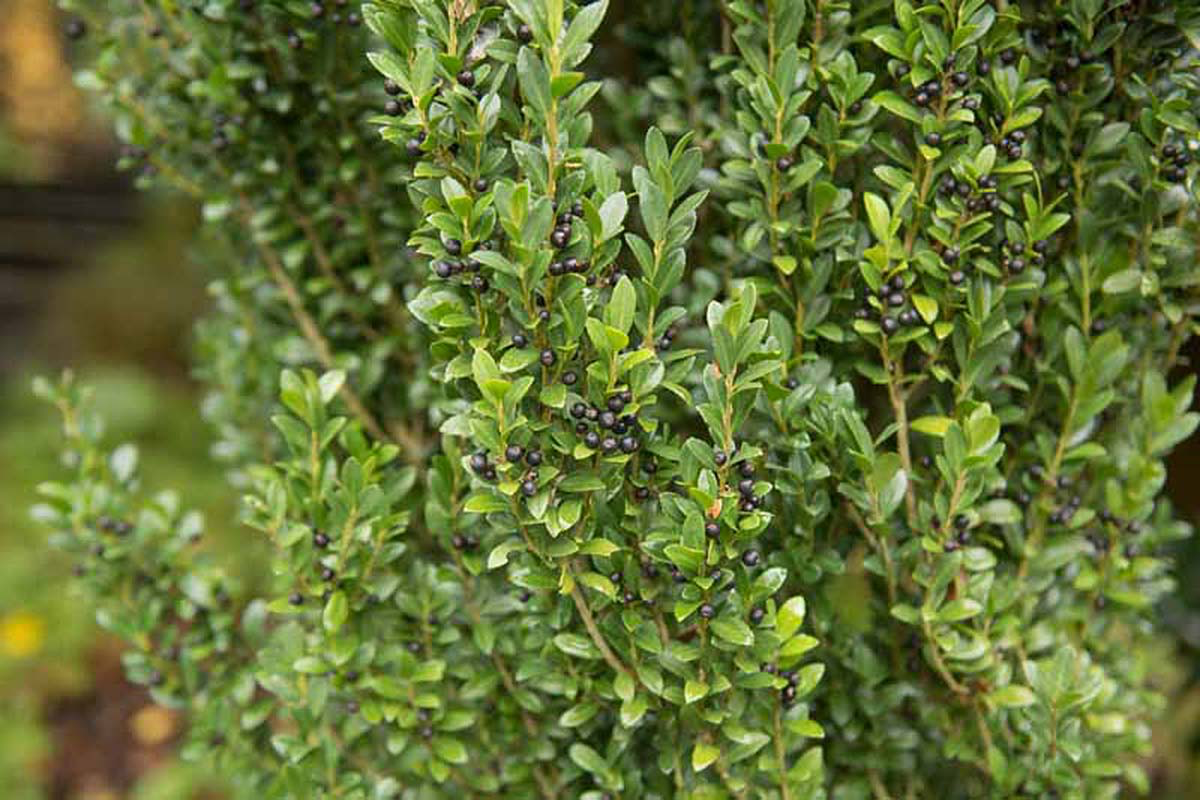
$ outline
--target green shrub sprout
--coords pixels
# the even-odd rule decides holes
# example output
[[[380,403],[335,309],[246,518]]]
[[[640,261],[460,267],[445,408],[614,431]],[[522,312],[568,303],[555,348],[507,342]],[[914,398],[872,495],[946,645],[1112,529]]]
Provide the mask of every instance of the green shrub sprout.
[[[72,554],[101,624],[128,640],[127,674],[190,717],[185,753],[235,777],[256,798],[833,798],[1110,798],[1148,792],[1149,724],[1163,703],[1146,676],[1156,601],[1173,588],[1167,544],[1190,534],[1162,495],[1165,453],[1196,429],[1192,378],[1168,381],[1200,313],[1196,176],[1200,17],[1188,3],[787,0],[659,3],[453,0],[132,2],[64,1],[87,62],[79,81],[105,99],[139,182],[191,192],[203,206],[213,308],[197,329],[198,374],[210,391],[203,408],[244,509],[240,522],[269,555],[270,586],[244,586],[195,542],[204,526],[175,493],[146,490],[131,445],[110,448],[74,381],[37,386],[64,414],[69,479],[44,485],[37,513]]]

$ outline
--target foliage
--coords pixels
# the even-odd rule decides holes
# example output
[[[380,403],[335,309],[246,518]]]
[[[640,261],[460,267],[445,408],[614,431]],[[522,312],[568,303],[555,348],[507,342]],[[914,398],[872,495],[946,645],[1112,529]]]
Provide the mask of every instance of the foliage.
[[[63,410],[73,479],[43,486],[38,514],[81,561],[103,624],[129,639],[128,674],[194,717],[188,754],[212,759],[258,797],[834,797],[1107,797],[1147,788],[1148,723],[1162,704],[1146,681],[1154,602],[1173,588],[1162,546],[1189,533],[1161,496],[1164,454],[1196,428],[1191,379],[1170,387],[1164,377],[1197,326],[1192,150],[1198,143],[1195,12],[1172,3],[1001,3],[688,2],[679,38],[674,15],[558,0],[381,0],[363,5],[215,0],[197,8],[73,2],[100,43],[94,69],[81,77],[110,101],[133,167],[200,196],[227,270],[212,286],[217,308],[200,328],[207,411],[244,502],[243,522],[272,545],[273,592],[261,598],[191,551],[202,524],[173,494],[142,492],[133,448],[108,450],[76,384],[37,387]],[[587,111],[603,87],[581,71],[592,50],[618,77],[603,90],[612,115]],[[866,614],[847,607],[852,592],[866,593]]]
[[[59,467],[54,454],[59,435],[58,426],[36,406],[21,377],[0,387],[0,546],[0,675],[4,688],[0,695],[0,711],[7,725],[0,746],[0,784],[11,787],[8,797],[36,800],[50,796],[50,781],[40,774],[47,763],[58,765],[78,755],[60,738],[64,704],[75,709],[92,691],[112,693],[113,686],[94,687],[89,681],[96,651],[112,652],[110,641],[99,636],[78,591],[64,590],[71,563],[63,553],[46,548],[42,529],[29,520],[24,508],[39,479]],[[118,370],[89,370],[85,378],[94,389],[94,407],[105,415],[111,435],[145,441],[143,456],[149,469],[161,480],[187,482],[190,498],[220,518],[232,511],[219,469],[206,459],[204,443],[194,436],[193,395],[150,380],[144,375],[125,368]],[[208,544],[244,558],[253,553],[254,544],[218,531]],[[145,758],[145,751],[131,746],[130,759]],[[198,774],[192,787],[211,784]],[[174,797],[192,796],[188,791]]]

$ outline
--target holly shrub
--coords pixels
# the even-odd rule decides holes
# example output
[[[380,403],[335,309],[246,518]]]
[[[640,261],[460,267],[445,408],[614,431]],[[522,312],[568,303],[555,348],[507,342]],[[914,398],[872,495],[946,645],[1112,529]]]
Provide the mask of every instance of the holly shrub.
[[[253,798],[1108,798],[1146,791],[1150,723],[1163,704],[1146,677],[1156,601],[1173,588],[1165,545],[1190,533],[1162,496],[1165,454],[1196,428],[1192,378],[1167,382],[1199,317],[1194,152],[1200,145],[1200,15],[1190,3],[1141,1],[683,0],[677,3],[447,0],[159,2],[64,0],[89,65],[79,79],[106,99],[140,183],[174,186],[202,200],[214,307],[197,331],[198,373],[211,391],[203,406],[244,507],[240,521],[269,555],[270,585],[238,584],[217,555],[194,547],[203,523],[175,494],[145,491],[131,445],[107,451],[83,390],[68,379],[38,388],[64,412],[69,481],[44,485],[38,513],[76,562],[101,624],[128,639],[127,674],[191,716],[185,753],[239,779]]]

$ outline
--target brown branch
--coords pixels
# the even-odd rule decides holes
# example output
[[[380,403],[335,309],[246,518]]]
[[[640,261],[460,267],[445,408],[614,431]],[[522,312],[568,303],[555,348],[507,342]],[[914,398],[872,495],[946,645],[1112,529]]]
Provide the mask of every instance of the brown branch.
[[[882,535],[876,536],[856,508],[847,503],[846,508],[851,519],[883,559],[885,567],[885,576],[889,604],[889,608],[896,606],[896,580],[894,566],[889,549]]]
[[[583,620],[586,629],[605,660],[615,671],[625,673],[637,679],[635,673],[623,663],[607,643],[597,625],[589,607],[577,583],[572,587],[572,598]]]
[[[888,383],[888,393],[898,427],[897,434],[898,454],[907,476],[905,497],[907,522],[910,530],[916,530],[917,513],[909,435],[909,427],[905,393],[900,387],[903,381],[903,370],[902,361],[892,361],[886,339],[880,348]]]
[[[277,254],[261,242],[255,241],[256,246],[274,282],[283,294],[295,321],[304,337],[314,349],[317,359],[324,369],[334,369],[334,357],[328,341],[304,306],[303,300],[295,284],[287,274]],[[362,424],[372,437],[381,441],[392,441],[348,382],[342,384],[340,393],[351,412]],[[243,196],[242,201],[245,214],[249,218],[249,202]]]

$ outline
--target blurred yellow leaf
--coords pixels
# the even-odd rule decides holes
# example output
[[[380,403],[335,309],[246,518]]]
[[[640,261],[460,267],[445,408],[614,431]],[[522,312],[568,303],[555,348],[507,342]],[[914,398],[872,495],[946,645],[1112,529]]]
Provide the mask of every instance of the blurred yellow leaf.
[[[0,648],[6,655],[17,658],[29,657],[39,651],[44,640],[45,626],[44,621],[39,617],[26,611],[15,611],[4,616],[0,621]]]
[[[138,711],[131,719],[130,724],[134,737],[140,744],[148,746],[158,745],[167,740],[175,731],[175,718],[167,709],[154,705],[147,705]]]

